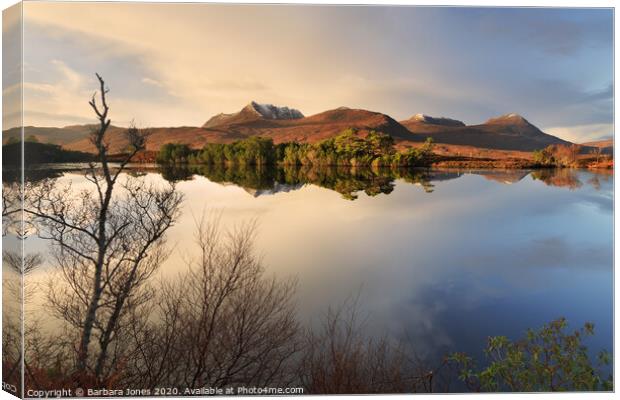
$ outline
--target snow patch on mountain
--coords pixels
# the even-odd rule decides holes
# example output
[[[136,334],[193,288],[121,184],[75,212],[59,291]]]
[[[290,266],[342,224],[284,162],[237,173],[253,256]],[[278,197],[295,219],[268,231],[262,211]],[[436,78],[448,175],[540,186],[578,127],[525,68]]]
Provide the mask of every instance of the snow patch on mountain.
[[[413,116],[412,119],[413,119],[419,122],[436,125],[453,126],[465,126],[465,124],[461,121],[449,118],[443,117],[434,117],[420,113]]]
[[[252,101],[251,104],[255,111],[259,113],[263,118],[270,119],[297,119],[305,117],[299,110],[287,107],[286,106],[282,107],[275,106],[271,104],[262,104]]]

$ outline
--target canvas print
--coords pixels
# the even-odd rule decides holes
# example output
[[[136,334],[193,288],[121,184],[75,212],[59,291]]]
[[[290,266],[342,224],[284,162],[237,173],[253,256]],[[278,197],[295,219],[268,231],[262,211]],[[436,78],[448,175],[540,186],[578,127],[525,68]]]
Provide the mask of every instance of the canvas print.
[[[2,230],[3,238],[2,390],[19,397],[136,397],[230,395],[302,395],[594,391],[613,391],[613,100],[613,8],[436,7],[364,5],[51,2],[28,1],[3,10]]]

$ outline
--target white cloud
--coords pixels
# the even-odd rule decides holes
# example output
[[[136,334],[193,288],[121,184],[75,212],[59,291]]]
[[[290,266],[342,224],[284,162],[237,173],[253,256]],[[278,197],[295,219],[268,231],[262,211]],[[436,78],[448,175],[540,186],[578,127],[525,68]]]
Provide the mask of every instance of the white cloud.
[[[24,81],[24,125],[58,125],[58,118],[51,118],[56,115],[66,116],[68,124],[92,118],[87,102],[92,95],[92,90],[85,86],[86,79],[64,62],[59,60],[51,60],[51,71],[57,77],[54,81],[40,82]],[[49,115],[49,118],[41,118],[42,115]]]
[[[82,86],[85,79],[76,71],[68,67],[63,61],[57,60],[52,60],[51,62],[62,75],[63,77],[62,79],[64,84],[66,85],[66,90],[79,90]]]
[[[496,39],[483,32],[477,36],[470,29],[472,15],[450,16],[455,10],[436,10],[430,14],[421,14],[412,8],[276,6],[252,5],[109,3],[36,3],[24,4],[26,28],[33,27],[29,45],[45,51],[31,52],[37,77],[49,77],[50,58],[57,74],[61,76],[56,82],[40,82],[53,87],[31,87],[30,94],[52,92],[47,102],[27,104],[44,112],[59,108],[63,115],[74,114],[82,118],[91,117],[89,107],[83,107],[97,85],[91,74],[96,70],[103,73],[111,89],[110,100],[114,102],[113,118],[127,122],[134,116],[154,126],[199,125],[216,113],[237,111],[251,100],[294,107],[309,115],[340,106],[373,109],[401,119],[422,111],[459,119],[469,123],[479,123],[490,117],[517,110],[540,127],[552,126],[556,134],[572,139],[579,132],[594,137],[594,126],[568,127],[572,125],[608,122],[611,107],[595,98],[587,97],[577,105],[585,112],[571,112],[575,105],[563,99],[580,99],[585,88],[607,84],[611,79],[604,61],[576,53],[574,62],[558,64],[554,58],[529,62],[528,46],[507,52],[498,48]],[[504,47],[519,45],[512,35],[500,38]],[[71,101],[64,105],[50,104],[57,101]],[[549,75],[558,78],[549,83]],[[576,78],[588,76],[586,82]],[[554,16],[549,23],[559,20]]]
[[[613,136],[614,130],[613,124],[591,124],[589,125],[563,126],[559,127],[553,127],[545,129],[546,134],[547,133],[575,143],[581,143],[609,138]]]
[[[146,84],[158,87],[163,87],[163,84],[160,82],[154,79],[148,77],[144,77],[141,81]]]

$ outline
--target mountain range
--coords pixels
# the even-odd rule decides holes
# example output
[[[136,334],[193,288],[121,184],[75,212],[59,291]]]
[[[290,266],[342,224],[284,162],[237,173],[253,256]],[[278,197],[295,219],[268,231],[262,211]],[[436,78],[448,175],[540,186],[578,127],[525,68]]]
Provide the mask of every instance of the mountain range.
[[[462,146],[503,151],[529,152],[554,144],[570,144],[570,142],[545,133],[518,114],[508,114],[492,118],[481,124],[469,125],[455,119],[417,114],[403,121],[397,121],[388,115],[378,112],[342,107],[305,117],[299,110],[287,107],[279,107],[269,104],[260,104],[253,101],[238,112],[227,114],[218,114],[210,118],[200,127],[166,127],[150,128],[152,132],[148,142],[148,150],[156,151],[165,143],[185,143],[198,148],[209,142],[227,143],[252,136],[271,137],[275,143],[295,141],[313,143],[335,136],[349,128],[355,128],[361,136],[373,130],[391,135],[398,145],[406,146],[425,141],[427,137],[432,137],[435,143],[458,147]],[[59,144],[71,150],[90,151],[95,150],[87,137],[94,125],[74,125],[62,128],[24,127],[25,136],[35,136],[39,141]],[[124,128],[110,126],[107,136],[111,152],[121,152],[125,145]],[[19,128],[12,128],[3,132],[3,141],[19,136]]]

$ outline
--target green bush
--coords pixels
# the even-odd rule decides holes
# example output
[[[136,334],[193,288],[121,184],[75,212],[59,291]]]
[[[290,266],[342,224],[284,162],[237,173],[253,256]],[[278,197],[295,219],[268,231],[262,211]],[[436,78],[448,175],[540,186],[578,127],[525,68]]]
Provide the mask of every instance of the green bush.
[[[478,370],[472,358],[464,353],[455,353],[450,356],[450,360],[458,364],[460,372],[459,378],[464,381],[471,390],[495,392],[499,391],[532,392],[613,390],[613,381],[611,376],[605,377],[599,368],[610,363],[610,355],[605,350],[599,354],[597,366],[593,365],[588,355],[587,349],[582,343],[582,339],[594,334],[594,325],[587,322],[584,327],[571,333],[566,333],[567,323],[565,319],[561,318],[550,323],[537,330],[529,330],[524,339],[514,342],[503,336],[490,337],[485,352],[489,364],[486,368]]]
[[[189,157],[191,153],[191,150],[188,145],[184,144],[169,143],[162,146],[159,151],[156,158],[157,162],[162,164],[185,163],[189,161]]]

